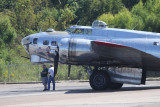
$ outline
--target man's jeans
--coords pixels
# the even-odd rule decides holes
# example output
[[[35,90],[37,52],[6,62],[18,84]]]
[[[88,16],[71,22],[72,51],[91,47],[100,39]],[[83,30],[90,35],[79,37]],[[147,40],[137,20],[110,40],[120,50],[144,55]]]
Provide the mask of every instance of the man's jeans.
[[[55,90],[55,82],[54,77],[49,76],[48,83],[48,90],[50,90],[50,84],[52,80],[53,86],[53,90]]]

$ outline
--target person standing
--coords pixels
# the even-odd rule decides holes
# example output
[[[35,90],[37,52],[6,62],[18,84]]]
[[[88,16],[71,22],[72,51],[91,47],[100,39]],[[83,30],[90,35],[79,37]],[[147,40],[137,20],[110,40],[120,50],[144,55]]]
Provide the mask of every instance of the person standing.
[[[43,91],[49,90],[47,89],[48,75],[48,67],[47,69],[46,65],[42,64],[44,65],[42,65],[43,69],[41,73],[42,84],[44,85],[44,90]]]
[[[54,68],[52,64],[50,64],[50,67],[48,72],[49,74],[48,86],[48,90],[50,90],[50,84],[52,80],[53,86],[53,90],[55,90],[55,86],[54,73]]]

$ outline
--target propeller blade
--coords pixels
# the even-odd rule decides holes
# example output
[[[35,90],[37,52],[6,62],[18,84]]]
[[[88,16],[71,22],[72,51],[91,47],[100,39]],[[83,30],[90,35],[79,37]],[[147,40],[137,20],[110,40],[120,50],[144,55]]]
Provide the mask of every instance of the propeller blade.
[[[56,54],[54,60],[54,76],[56,76],[58,68],[59,55],[57,51],[56,50]]]

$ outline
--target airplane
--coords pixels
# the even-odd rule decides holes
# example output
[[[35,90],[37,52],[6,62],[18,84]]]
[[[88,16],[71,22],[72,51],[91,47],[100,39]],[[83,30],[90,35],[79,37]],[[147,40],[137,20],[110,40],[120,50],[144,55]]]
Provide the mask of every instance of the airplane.
[[[54,63],[55,75],[56,75],[58,67],[58,63],[63,64],[68,64],[68,76],[70,73],[71,65],[81,65],[91,74],[89,80],[90,86],[95,90],[115,89],[119,89],[125,84],[134,84],[136,85],[145,84],[146,80],[146,76],[147,72],[160,71],[160,33],[157,33],[142,31],[124,29],[112,28],[108,28],[108,26],[104,21],[97,20],[92,23],[92,26],[86,26],[74,25],[70,27],[64,31],[56,31],[53,29],[49,29],[45,32],[41,32],[24,37],[21,42],[26,51],[30,55],[30,59],[32,63]]]

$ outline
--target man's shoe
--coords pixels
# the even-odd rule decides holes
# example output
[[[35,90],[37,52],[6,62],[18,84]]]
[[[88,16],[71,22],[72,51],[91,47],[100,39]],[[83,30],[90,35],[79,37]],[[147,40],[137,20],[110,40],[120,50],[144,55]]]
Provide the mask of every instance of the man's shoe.
[[[48,89],[44,89],[43,91],[48,91]]]

